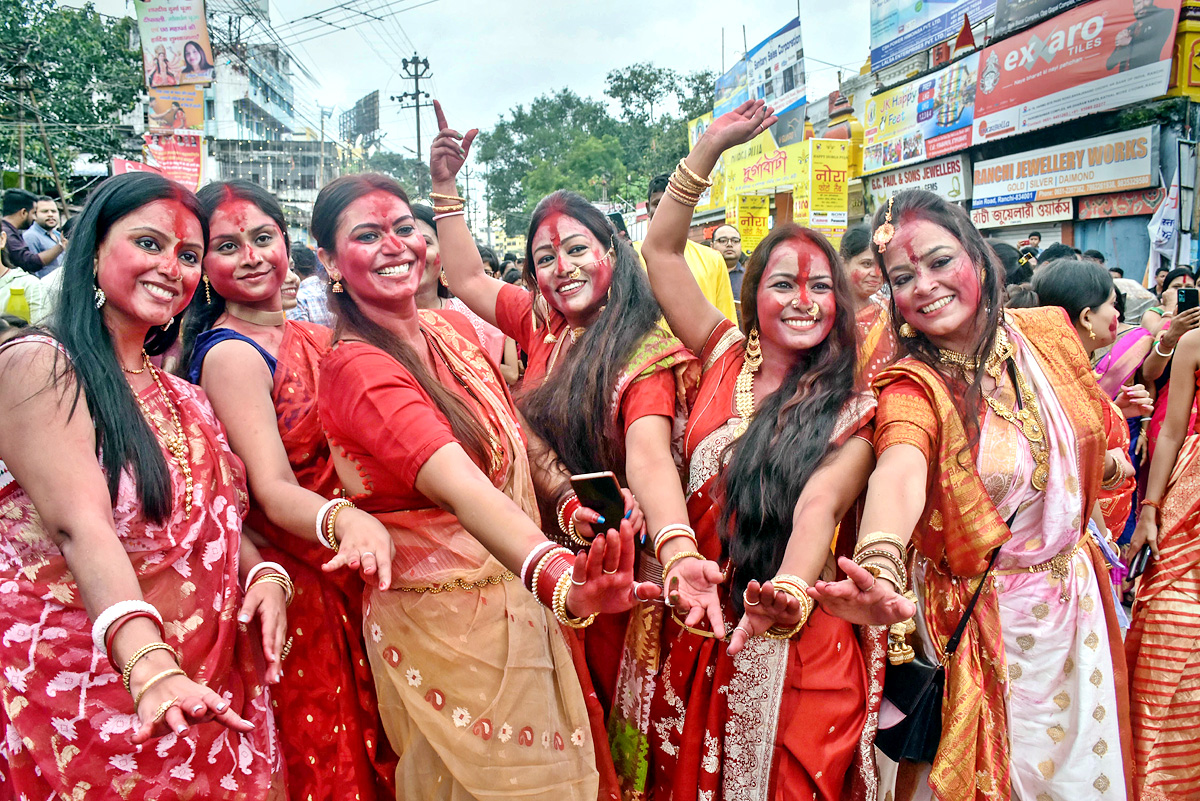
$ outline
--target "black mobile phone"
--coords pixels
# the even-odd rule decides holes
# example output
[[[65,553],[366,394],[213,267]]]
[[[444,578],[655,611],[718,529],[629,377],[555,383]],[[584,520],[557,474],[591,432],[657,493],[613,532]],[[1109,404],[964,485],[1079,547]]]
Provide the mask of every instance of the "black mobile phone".
[[[1142,574],[1147,567],[1152,554],[1150,545],[1146,543],[1139,551],[1130,563],[1128,577],[1130,579],[1136,578]]]
[[[1187,311],[1200,305],[1200,289],[1193,287],[1182,287],[1177,289],[1177,313],[1182,313]]]
[[[583,506],[600,514],[604,519],[603,530],[618,529],[625,512],[624,498],[614,473],[610,471],[599,472],[572,476],[570,480],[580,502]]]

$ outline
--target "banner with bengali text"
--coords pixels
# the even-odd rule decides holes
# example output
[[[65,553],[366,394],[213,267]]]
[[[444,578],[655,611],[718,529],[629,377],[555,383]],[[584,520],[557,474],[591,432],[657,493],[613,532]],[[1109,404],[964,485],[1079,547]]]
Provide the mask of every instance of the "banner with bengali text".
[[[729,208],[737,207],[732,219],[727,212],[727,222],[737,227],[742,241],[741,246],[743,252],[750,255],[770,230],[770,196],[738,196],[735,203]]]
[[[870,0],[870,29],[871,69],[876,72],[903,59],[931,48],[956,36],[963,26],[965,16],[976,26],[995,13],[996,0]]]
[[[724,160],[722,157],[717,163],[709,177],[713,185],[702,193],[700,200],[695,209],[695,213],[701,213],[711,211],[723,207],[725,202],[725,187]],[[688,122],[689,150],[695,147],[700,138],[712,123],[714,116],[711,112]]]
[[[804,143],[811,147],[809,159],[808,206],[807,221],[801,223],[821,232],[829,239],[836,249],[847,227],[848,211],[849,153],[850,143],[846,140],[824,139],[811,139]]]
[[[196,85],[153,88],[149,89],[150,105],[148,116],[148,126],[151,131],[158,133],[188,130],[203,131],[205,122],[204,109],[204,88]]]
[[[150,88],[188,84],[207,84],[214,78],[214,60],[206,22],[205,5],[204,0],[134,0],[142,48],[146,86]]]
[[[1069,197],[1054,200],[1030,202],[1012,205],[976,208],[971,211],[972,221],[976,227],[981,229],[1069,220],[1073,217],[1073,200]]]

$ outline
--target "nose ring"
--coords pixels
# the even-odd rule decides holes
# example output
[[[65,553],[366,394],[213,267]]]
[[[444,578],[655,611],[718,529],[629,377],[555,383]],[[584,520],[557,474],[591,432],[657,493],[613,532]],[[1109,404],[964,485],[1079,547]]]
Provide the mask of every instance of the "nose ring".
[[[812,305],[809,311],[809,315],[815,319],[818,319],[820,308],[817,302],[814,300]]]

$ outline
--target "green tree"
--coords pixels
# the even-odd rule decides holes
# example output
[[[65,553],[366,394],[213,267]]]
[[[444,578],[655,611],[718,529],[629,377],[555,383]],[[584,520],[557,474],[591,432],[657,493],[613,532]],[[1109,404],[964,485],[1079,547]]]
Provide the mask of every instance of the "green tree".
[[[0,75],[4,84],[17,84],[20,63],[27,64],[26,77],[33,90],[60,173],[66,181],[71,164],[80,153],[88,154],[101,163],[116,155],[131,155],[140,151],[140,143],[130,139],[132,130],[119,125],[119,116],[133,109],[142,91],[143,79],[140,52],[131,46],[136,25],[133,19],[102,17],[90,3],[79,9],[56,5],[55,0],[0,0]],[[29,101],[8,88],[0,92],[0,156],[8,166],[17,164],[17,122],[21,106],[25,106],[27,172],[49,175],[49,165]]]
[[[644,62],[608,72],[606,76],[606,94],[619,102],[625,120],[653,125],[655,106],[677,89],[679,76],[671,69],[654,67],[652,63]]]
[[[685,122],[695,119],[712,110],[714,105],[716,73],[710,70],[704,70],[690,73],[681,77],[676,88],[676,96],[679,106],[681,116]]]

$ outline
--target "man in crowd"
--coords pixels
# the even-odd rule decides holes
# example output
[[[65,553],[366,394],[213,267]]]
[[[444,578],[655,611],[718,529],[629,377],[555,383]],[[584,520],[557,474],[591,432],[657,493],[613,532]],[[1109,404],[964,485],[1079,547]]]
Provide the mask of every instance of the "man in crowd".
[[[1039,232],[1031,232],[1028,238],[1028,247],[1034,251],[1034,255],[1040,259],[1041,253],[1040,243],[1041,241],[1041,236]]]
[[[34,221],[34,210],[38,197],[24,189],[14,188],[4,192],[1,211],[0,225],[7,236],[5,250],[12,266],[30,273],[37,273],[60,257],[65,248],[65,241],[60,240],[51,247],[43,251],[36,251],[23,239],[22,232],[30,227]]]
[[[42,196],[37,198],[33,213],[34,221],[22,234],[26,244],[34,251],[39,253],[50,250],[63,241],[58,229],[59,211],[56,202],[48,196]],[[61,253],[36,273],[38,278],[44,278],[63,264],[63,254]]]
[[[735,299],[740,298],[742,283],[745,271],[743,264],[745,259],[741,246],[741,238],[738,229],[728,224],[719,225],[713,232],[712,239],[712,246],[724,259],[730,281],[732,291]]]
[[[11,268],[7,259],[0,254],[0,313],[16,316],[27,322],[35,322],[41,320],[45,313],[42,282],[33,275],[21,270]],[[0,231],[0,251],[6,250],[8,233],[6,228]]]
[[[684,258],[706,298],[730,320],[737,324],[737,315],[729,276],[723,259],[712,249],[690,239],[685,244]],[[651,221],[659,203],[666,192],[669,176],[664,173],[653,178],[648,185],[647,214]],[[633,244],[640,254],[640,241]]]
[[[294,270],[300,274],[308,273],[308,277],[303,279],[297,291],[297,306],[286,313],[289,319],[308,322],[333,328],[335,324],[335,318],[328,305],[326,290],[328,279],[323,267],[312,250],[303,245],[296,244],[291,247],[291,262]]]

